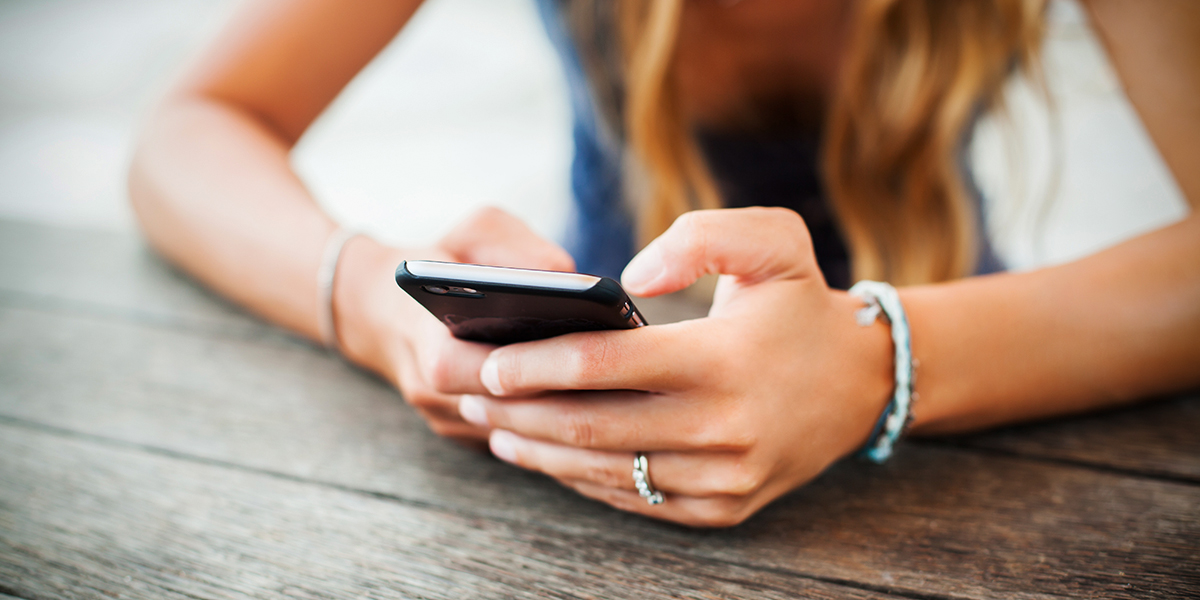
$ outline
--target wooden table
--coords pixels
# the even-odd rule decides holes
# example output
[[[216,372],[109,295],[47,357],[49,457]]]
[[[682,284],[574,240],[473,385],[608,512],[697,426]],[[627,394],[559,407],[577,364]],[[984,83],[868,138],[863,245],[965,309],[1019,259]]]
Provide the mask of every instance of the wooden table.
[[[881,467],[848,460],[732,530],[694,531],[625,514],[577,496],[552,482],[437,438],[389,386],[233,308],[167,267],[132,236],[0,222],[0,593],[22,598],[456,598],[475,597],[906,598],[1183,597],[1200,595],[1200,398],[1193,395],[1098,415],[953,439],[906,442],[892,462]]]

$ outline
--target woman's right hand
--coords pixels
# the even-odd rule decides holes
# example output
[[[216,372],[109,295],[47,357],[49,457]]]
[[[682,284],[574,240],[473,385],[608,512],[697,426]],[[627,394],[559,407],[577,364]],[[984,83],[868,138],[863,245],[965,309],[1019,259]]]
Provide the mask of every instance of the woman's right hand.
[[[493,346],[456,339],[442,323],[396,285],[393,272],[402,260],[435,260],[573,272],[575,262],[563,248],[531,231],[523,222],[502,210],[489,207],[476,212],[430,248],[405,250],[388,247],[363,236],[353,239],[344,250],[335,283],[334,307],[340,345],[348,360],[379,373],[399,389],[405,400],[420,412],[434,432],[472,446],[485,448],[489,430],[463,421],[457,407],[462,394],[487,394],[479,379],[480,368]]]

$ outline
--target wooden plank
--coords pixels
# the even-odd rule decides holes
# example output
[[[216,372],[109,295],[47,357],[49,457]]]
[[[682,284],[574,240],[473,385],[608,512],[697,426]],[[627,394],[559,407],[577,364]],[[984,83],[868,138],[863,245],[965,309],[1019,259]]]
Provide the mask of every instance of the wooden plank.
[[[201,287],[162,261],[136,236],[116,233],[66,229],[0,219],[0,299],[4,304],[82,313],[154,324],[257,337],[284,337],[279,330],[263,323]]]
[[[35,597],[212,598],[321,598],[340,597],[407,598],[503,597],[508,598],[790,598],[794,597],[884,599],[884,594],[680,556],[640,545],[637,538],[611,541],[546,529],[536,524],[481,520],[431,508],[233,469],[109,447],[77,439],[0,425],[0,577],[10,593]]]
[[[0,310],[0,412],[12,422],[37,423],[164,452],[398,498],[415,505],[440,507],[468,519],[524,523],[602,541],[641,540],[645,547],[790,576],[856,584],[920,597],[1025,598],[1088,595],[1119,598],[1200,593],[1196,565],[1200,563],[1200,486],[947,448],[912,445],[882,469],[848,461],[737,529],[715,532],[691,531],[619,513],[576,496],[545,480],[434,438],[388,387],[308,348],[237,338],[211,337],[123,322],[19,309]]]
[[[989,449],[1020,456],[1051,458],[1066,462],[1099,466],[1159,477],[1200,483],[1200,404],[1200,394],[1193,393],[1101,413],[1001,429],[996,431],[950,439],[934,443]]]

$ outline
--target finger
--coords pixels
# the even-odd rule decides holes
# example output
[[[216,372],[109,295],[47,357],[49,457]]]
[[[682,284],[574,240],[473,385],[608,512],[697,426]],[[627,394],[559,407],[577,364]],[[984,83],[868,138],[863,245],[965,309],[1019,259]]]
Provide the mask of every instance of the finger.
[[[457,411],[447,407],[437,406],[431,407],[417,407],[417,411],[430,425],[431,429],[440,434],[450,436],[456,436],[465,435],[477,438],[487,438],[492,428],[465,421]]]
[[[488,393],[480,378],[481,367],[495,346],[461,340],[453,337],[445,326],[439,322],[434,321],[429,324],[429,330],[424,334],[428,342],[420,345],[418,352],[422,379],[431,387],[438,392],[446,395],[447,404],[456,410],[459,394],[479,394]]]
[[[422,417],[433,432],[440,436],[451,438],[457,440],[468,440],[476,442],[486,442],[490,434],[490,430],[464,421],[457,417],[451,418],[443,416],[433,411],[419,410]]]
[[[798,214],[787,208],[752,208],[693,211],[680,216],[667,231],[644,248],[627,266],[621,280],[629,291],[640,296],[655,296],[680,290],[690,285],[705,274],[735,275],[743,284],[778,278],[791,279],[821,276],[816,264],[809,232]]]
[[[633,464],[635,453],[588,450],[525,438],[508,431],[497,429],[490,434],[489,443],[492,453],[499,458],[527,469],[541,472],[559,480],[585,481],[601,486],[635,491]],[[746,496],[758,491],[764,483],[742,459],[742,453],[683,452],[655,452],[646,454],[650,481],[654,488],[665,493],[697,497],[722,496]]]
[[[665,503],[651,505],[635,491],[603,486],[586,481],[566,480],[561,482],[584,496],[603,502],[620,510],[674,522],[693,527],[714,528],[730,527],[740,524],[754,512],[749,503],[741,498],[727,497],[712,497],[700,498],[683,495],[667,495]]]
[[[678,451],[701,450],[716,452],[744,451],[754,442],[732,418],[723,417],[714,410],[699,410],[682,404],[686,401],[677,397],[631,392],[599,392],[584,394],[558,395],[540,398],[498,400],[486,397],[470,395],[463,396],[458,408],[464,419],[477,425],[510,431],[527,438],[580,448],[609,451]]]
[[[405,401],[412,406],[428,421],[442,421],[466,425],[458,409],[460,395],[452,395],[440,393],[435,390],[416,373],[416,364],[405,369],[411,374],[401,378],[398,387]],[[470,424],[471,428],[485,433],[491,428]],[[438,427],[430,426],[437,432]]]
[[[472,423],[463,419],[461,415],[456,410],[452,410],[450,406],[432,405],[427,404],[416,408],[423,418],[427,420],[436,420],[469,424],[473,427],[483,430],[490,430],[490,428]]]
[[[463,262],[501,266],[562,271],[574,271],[574,259],[557,244],[540,236],[519,219],[500,209],[493,207],[484,207],[457,226],[439,242],[439,246]]]
[[[527,396],[547,390],[584,390],[629,389],[652,391],[667,391],[683,389],[708,380],[720,365],[713,364],[711,353],[704,348],[696,348],[687,333],[700,322],[694,321],[631,330],[576,333],[538,341],[511,345],[494,349],[483,363],[478,377],[493,396]],[[719,339],[718,324],[708,322],[713,329],[706,334]],[[686,355],[677,350],[686,346],[690,350]]]

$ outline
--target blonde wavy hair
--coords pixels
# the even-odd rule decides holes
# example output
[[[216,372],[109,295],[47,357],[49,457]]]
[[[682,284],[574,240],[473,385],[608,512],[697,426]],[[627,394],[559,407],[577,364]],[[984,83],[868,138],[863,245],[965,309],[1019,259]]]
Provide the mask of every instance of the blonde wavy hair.
[[[942,281],[971,274],[977,261],[979,216],[964,179],[962,155],[969,126],[978,112],[999,106],[1002,84],[1015,67],[1038,77],[1036,60],[1042,33],[1045,0],[860,0],[837,88],[825,126],[822,153],[825,184],[850,253],[854,279],[881,279],[900,285]],[[674,75],[676,37],[685,0],[617,0],[615,16],[623,75],[622,108],[625,140],[646,180],[638,205],[638,234],[643,243],[663,232],[677,216],[691,209],[721,207],[720,195],[682,113]]]

